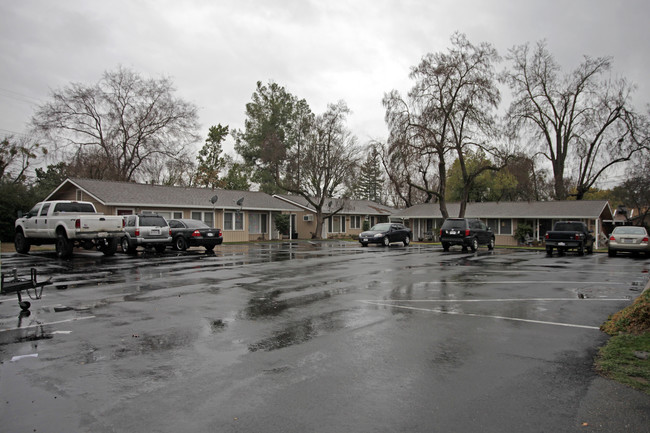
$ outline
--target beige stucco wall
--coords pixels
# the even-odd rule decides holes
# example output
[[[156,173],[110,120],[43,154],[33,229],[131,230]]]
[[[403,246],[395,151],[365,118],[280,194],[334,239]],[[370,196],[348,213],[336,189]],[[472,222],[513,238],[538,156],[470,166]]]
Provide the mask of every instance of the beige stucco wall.
[[[298,237],[300,239],[311,239],[313,234],[316,230],[316,214],[307,211],[295,212],[296,217],[296,221]],[[327,232],[328,226],[328,221],[324,220],[324,228],[322,235],[329,238],[344,237],[356,237],[362,232],[363,222],[366,215],[360,215],[361,224],[361,228],[351,228],[351,215],[337,215],[338,217],[345,218],[345,232],[329,233]],[[313,215],[312,221],[304,221],[304,215]]]

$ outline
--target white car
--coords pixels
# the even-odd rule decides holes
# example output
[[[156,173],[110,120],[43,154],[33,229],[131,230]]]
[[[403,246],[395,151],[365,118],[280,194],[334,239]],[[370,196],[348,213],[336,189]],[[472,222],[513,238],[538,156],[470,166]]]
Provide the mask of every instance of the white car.
[[[640,226],[619,226],[614,229],[609,238],[608,253],[610,257],[616,256],[617,252],[626,252],[637,253],[642,252],[650,256],[650,245],[648,233],[644,227]]]

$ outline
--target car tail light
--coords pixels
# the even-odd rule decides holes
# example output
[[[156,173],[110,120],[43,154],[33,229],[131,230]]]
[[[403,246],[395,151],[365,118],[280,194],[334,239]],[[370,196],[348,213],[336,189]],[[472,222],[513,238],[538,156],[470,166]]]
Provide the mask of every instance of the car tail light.
[[[75,222],[75,229],[80,229],[81,227],[81,223],[80,219],[76,219]]]
[[[648,237],[644,237],[642,240],[642,242],[648,242],[649,240],[649,238]]]
[[[217,236],[220,237],[222,236],[222,232],[220,228],[217,232]]]
[[[443,232],[441,228],[440,231],[440,235],[438,236],[442,237],[442,232]]]
[[[172,236],[172,231],[170,226],[169,231],[169,236]]]
[[[549,239],[550,237],[548,233],[545,234],[545,239]]]
[[[139,228],[136,228],[135,231],[135,236],[137,236],[135,237],[140,236],[140,232]]]
[[[576,233],[575,236],[575,240],[581,240],[583,236],[582,234]]]
[[[200,231],[199,230],[195,230],[192,234],[191,236],[194,237],[200,237],[201,235]]]
[[[124,228],[126,225],[126,220],[124,217],[122,220],[122,227]]]
[[[616,241],[616,239],[613,235],[611,236],[610,236],[609,240],[612,241]]]
[[[471,230],[467,229],[465,231],[465,236],[470,236],[470,231]]]

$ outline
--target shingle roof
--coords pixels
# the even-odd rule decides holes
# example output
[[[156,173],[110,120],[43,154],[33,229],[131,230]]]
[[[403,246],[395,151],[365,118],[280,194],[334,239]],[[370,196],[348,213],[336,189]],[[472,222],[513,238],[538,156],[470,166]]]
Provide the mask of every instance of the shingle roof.
[[[581,201],[516,202],[492,202],[468,203],[465,216],[479,218],[534,218],[551,219],[564,218],[569,219],[592,218],[600,217],[603,211],[607,210],[606,217],[611,218],[612,211],[607,201]],[[392,217],[405,218],[442,218],[438,202],[434,204],[421,204],[393,213]],[[460,203],[447,203],[449,217],[459,215]]]
[[[225,209],[237,209],[241,207],[235,203],[243,197],[242,208],[248,210],[296,211],[300,209],[262,192],[241,191],[203,188],[181,187],[98,180],[73,178],[63,182],[57,190],[64,186],[68,182],[85,191],[104,205],[117,206],[184,207],[188,208]],[[219,196],[217,201],[214,205],[211,200],[215,195]]]
[[[344,199],[345,203],[343,209],[338,213],[349,215],[390,215],[394,213],[396,209],[367,200],[354,200]],[[309,204],[305,198],[301,196],[286,194],[276,194],[275,197],[300,206],[309,211],[315,212],[313,206]],[[341,199],[334,199],[333,210],[339,205],[337,203]]]

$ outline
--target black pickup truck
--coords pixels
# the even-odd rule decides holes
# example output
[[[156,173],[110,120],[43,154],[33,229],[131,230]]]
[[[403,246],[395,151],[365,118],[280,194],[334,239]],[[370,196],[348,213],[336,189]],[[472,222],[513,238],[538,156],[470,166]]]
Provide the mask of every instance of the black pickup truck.
[[[578,255],[584,255],[585,251],[589,254],[593,254],[594,240],[593,231],[589,230],[585,223],[577,221],[560,221],[555,223],[553,230],[546,233],[545,237],[546,251],[548,255],[552,255],[554,247],[562,255],[568,250],[572,249],[577,250]]]

